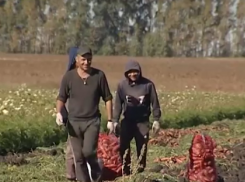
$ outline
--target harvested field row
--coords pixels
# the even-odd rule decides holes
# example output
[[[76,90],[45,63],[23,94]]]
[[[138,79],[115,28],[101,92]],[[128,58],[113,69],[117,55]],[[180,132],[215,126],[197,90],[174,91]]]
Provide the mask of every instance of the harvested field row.
[[[154,181],[158,180],[164,182],[164,181],[173,182],[177,180],[182,181],[185,175],[186,167],[188,160],[188,150],[191,144],[191,140],[194,135],[192,134],[203,131],[212,137],[217,145],[215,152],[214,150],[217,171],[220,177],[223,177],[226,182],[241,182],[244,178],[244,156],[243,152],[245,144],[243,138],[242,138],[244,130],[244,120],[236,121],[231,121],[227,120],[220,122],[216,122],[209,126],[201,126],[184,130],[175,130],[171,129],[162,131],[158,137],[166,138],[174,140],[178,137],[177,145],[162,145],[162,143],[154,143],[150,142],[148,158],[148,165],[144,174],[136,174],[123,180],[134,181],[149,180]],[[4,157],[0,157],[0,173],[5,181],[11,179],[25,182],[29,181],[42,180],[49,181],[58,180],[62,182],[65,182],[64,174],[64,146],[61,145],[57,147],[47,148],[37,148],[34,152],[27,154],[23,154],[9,155]],[[29,174],[24,180],[23,176],[24,174]],[[134,162],[131,167],[134,169],[136,164]],[[122,181],[124,178],[118,178],[117,181]],[[10,177],[9,172],[16,175]],[[134,152],[135,149],[134,142],[132,146]],[[179,133],[175,134],[170,135],[170,133]],[[133,154],[133,160],[136,160]],[[163,135],[167,133],[167,137]],[[163,158],[160,162],[159,158]],[[34,168],[38,168],[35,171]],[[47,175],[51,173],[53,175]],[[42,175],[40,175],[40,170]]]
[[[245,74],[244,70],[245,62],[243,59],[235,59],[221,58],[217,59],[213,58],[134,58],[142,64],[143,74],[153,80],[156,84],[158,89],[170,91],[180,91],[184,90],[188,87],[191,88],[195,86],[197,90],[208,91],[242,92],[245,90]],[[21,83],[25,83],[34,86],[49,88],[57,88],[61,78],[65,71],[68,59],[68,55],[44,55],[0,54],[0,79],[1,85],[10,86],[17,85]],[[96,67],[101,69],[106,72],[109,81],[112,88],[115,88],[116,84],[123,76],[124,64],[130,58],[124,57],[95,57],[93,64]]]

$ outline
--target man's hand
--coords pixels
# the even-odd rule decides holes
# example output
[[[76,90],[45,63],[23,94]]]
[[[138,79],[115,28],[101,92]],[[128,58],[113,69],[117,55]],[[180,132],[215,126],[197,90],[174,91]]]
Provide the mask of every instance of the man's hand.
[[[56,113],[57,111],[56,118],[56,122],[58,126],[64,125],[63,117],[62,114],[61,115],[63,109],[65,109],[65,103],[63,101],[57,100],[56,107]]]
[[[154,121],[152,126],[152,130],[154,134],[157,134],[158,133],[160,129],[160,125],[159,121]]]
[[[60,126],[64,124],[63,122],[63,118],[61,114],[62,113],[57,113],[56,116],[56,122],[58,126]]]
[[[117,122],[113,122],[109,120],[107,123],[107,129],[109,130],[109,134],[115,133],[115,130],[118,123]]]

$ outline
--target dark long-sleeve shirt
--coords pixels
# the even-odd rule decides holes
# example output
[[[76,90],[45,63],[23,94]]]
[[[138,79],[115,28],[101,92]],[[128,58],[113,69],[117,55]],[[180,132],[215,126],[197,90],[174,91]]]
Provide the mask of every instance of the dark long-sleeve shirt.
[[[121,81],[118,85],[115,100],[113,116],[113,120],[118,123],[122,110],[125,120],[140,122],[148,121],[151,114],[151,105],[152,107],[153,120],[159,121],[161,114],[160,106],[157,93],[155,87],[154,83],[148,79],[142,76],[140,65],[136,61],[131,61],[126,65],[125,76],[126,78]],[[127,78],[127,72],[132,69],[140,71],[140,76],[138,80],[133,85]]]
[[[99,108],[100,97],[106,102],[109,100],[112,100],[112,95],[110,91],[106,76],[103,71],[93,68],[91,74],[87,79],[85,85],[84,82],[78,74],[76,69],[66,72],[61,82],[60,90],[57,99],[65,103],[69,97],[68,109],[69,111],[69,120],[78,121],[86,121],[93,118],[101,116]]]

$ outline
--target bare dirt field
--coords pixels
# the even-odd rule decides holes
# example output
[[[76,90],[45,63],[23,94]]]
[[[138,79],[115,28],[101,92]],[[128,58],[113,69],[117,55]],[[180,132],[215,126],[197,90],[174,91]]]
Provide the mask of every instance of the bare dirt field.
[[[221,58],[217,59],[213,58],[133,58],[138,61],[139,61],[142,67],[143,75],[144,75],[154,81],[158,89],[172,91],[180,91],[186,89],[186,86],[191,87],[196,86],[196,90],[209,91],[240,92],[244,92],[245,88],[245,61],[241,58]],[[60,80],[66,69],[68,61],[68,55],[36,55],[14,54],[1,54],[0,56],[0,82],[1,87],[11,86],[10,87],[25,83],[30,86],[46,88],[58,88]],[[94,57],[93,66],[101,69],[107,74],[110,86],[114,89],[118,81],[123,77],[124,66],[129,57],[101,57]]]

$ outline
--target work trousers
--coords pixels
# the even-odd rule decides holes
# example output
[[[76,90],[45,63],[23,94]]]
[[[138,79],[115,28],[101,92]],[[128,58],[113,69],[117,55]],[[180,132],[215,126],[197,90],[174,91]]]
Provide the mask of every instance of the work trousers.
[[[75,168],[74,156],[73,155],[71,143],[69,139],[69,137],[68,135],[66,146],[66,158],[65,156],[66,160],[66,178],[70,180],[74,180],[76,179]]]
[[[135,139],[137,151],[138,165],[137,172],[143,172],[146,166],[147,145],[149,138],[149,123],[148,121],[144,122],[138,122],[138,123],[124,119],[121,121],[120,132],[120,154],[124,164],[123,167],[123,171],[124,175],[128,175],[131,174],[131,167],[130,169],[131,162],[131,158],[130,154],[131,150],[130,148],[130,144],[133,138]]]
[[[66,161],[66,178],[70,180],[74,180],[74,182],[76,178],[75,171],[75,165],[74,158],[71,146],[71,141],[70,143],[69,134],[67,139],[66,146],[66,157],[65,155]],[[65,105],[66,111],[69,112],[68,107],[69,99],[68,99]],[[68,118],[68,112],[67,114],[66,118],[67,116]],[[68,123],[68,120],[67,121]]]
[[[71,175],[75,174],[72,172],[73,168],[72,165],[72,161],[74,162],[75,166],[75,173],[77,181],[87,182],[91,182],[87,166],[87,161],[91,168],[91,176],[94,182],[100,181],[101,177],[101,169],[98,162],[97,155],[97,150],[98,140],[100,128],[100,117],[87,121],[72,121],[72,120],[67,123],[68,135],[68,140],[67,144],[68,152],[66,156],[69,161],[67,159],[67,168],[70,170],[68,171]]]

